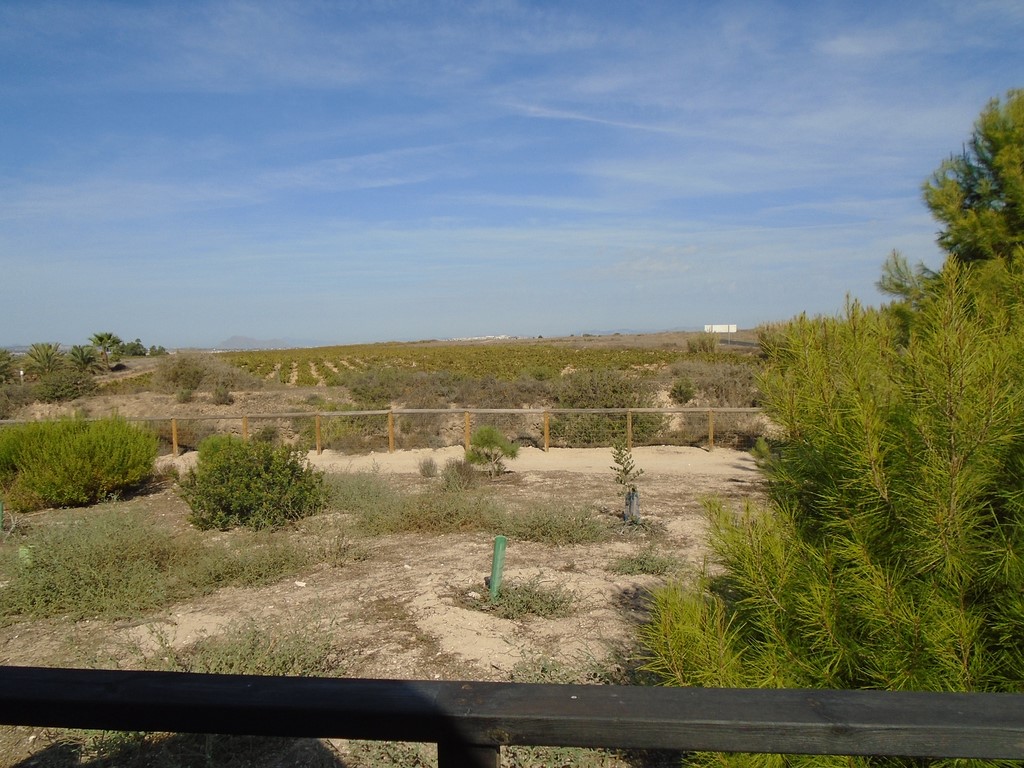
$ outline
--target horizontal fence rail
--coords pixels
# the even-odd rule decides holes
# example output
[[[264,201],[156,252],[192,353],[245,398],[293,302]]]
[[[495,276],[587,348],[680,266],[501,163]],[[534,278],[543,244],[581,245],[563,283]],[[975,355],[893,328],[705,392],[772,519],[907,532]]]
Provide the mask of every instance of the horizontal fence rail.
[[[271,677],[19,667],[0,667],[0,722],[10,725],[116,730],[429,742],[438,744],[439,766],[472,765],[499,766],[501,747],[511,745],[770,753],[1001,759],[1024,759],[1024,694],[1009,694],[809,690],[723,689]]]
[[[463,416],[464,422],[464,446],[468,449],[471,441],[472,419],[473,415],[505,415],[538,416],[542,418],[542,448],[546,451],[551,448],[550,429],[550,416],[592,414],[625,417],[625,442],[628,449],[633,447],[633,416],[649,414],[667,415],[678,414],[696,414],[706,418],[708,448],[714,448],[716,414],[762,414],[761,408],[723,407],[638,408],[466,408],[434,409],[400,408],[342,411],[308,411],[248,414],[215,414],[176,416],[162,415],[129,417],[128,421],[149,423],[168,422],[171,426],[171,448],[174,455],[179,454],[178,423],[194,421],[240,421],[242,438],[248,438],[250,420],[300,419],[313,419],[315,423],[315,448],[317,455],[323,452],[322,423],[325,419],[359,417],[387,417],[388,452],[396,451],[396,417],[423,415]],[[0,425],[28,423],[24,420],[0,420]]]

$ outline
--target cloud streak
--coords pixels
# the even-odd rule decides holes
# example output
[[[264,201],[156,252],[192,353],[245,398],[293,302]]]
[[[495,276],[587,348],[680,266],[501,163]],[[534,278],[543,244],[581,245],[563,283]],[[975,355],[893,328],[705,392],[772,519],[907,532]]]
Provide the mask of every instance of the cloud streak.
[[[888,5],[864,11],[833,3],[809,9],[738,2],[700,6],[504,2],[417,4],[135,3],[12,0],[0,6],[0,92],[5,108],[0,131],[0,268],[14,290],[0,344],[55,339],[77,344],[100,326],[165,345],[214,343],[232,333],[310,338],[310,325],[323,326],[325,342],[521,331],[544,334],[629,325],[633,327],[699,327],[710,320],[752,324],[800,312],[838,310],[848,292],[874,303],[877,268],[892,247],[935,265],[934,226],[920,202],[920,183],[964,140],[984,102],[1022,84],[1024,15],[1015,3]],[[502,328],[477,328],[479,318],[456,311],[467,295],[531,309]],[[67,308],[60,313],[39,313],[40,295]],[[159,288],[173,297],[138,301]]]

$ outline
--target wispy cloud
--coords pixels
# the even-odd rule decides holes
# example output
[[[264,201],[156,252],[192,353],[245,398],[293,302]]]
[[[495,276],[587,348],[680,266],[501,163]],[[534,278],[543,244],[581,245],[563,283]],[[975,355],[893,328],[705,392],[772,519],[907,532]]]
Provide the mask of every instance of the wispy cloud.
[[[608,316],[627,312],[634,327],[698,326],[706,320],[748,322],[838,307],[848,291],[872,300],[877,267],[894,246],[913,259],[937,260],[933,225],[920,201],[920,184],[945,156],[959,147],[985,101],[1006,91],[1024,69],[1024,11],[1011,2],[788,6],[743,2],[703,5],[521,2],[344,4],[226,0],[205,4],[13,0],[0,4],[0,95],[4,100],[0,170],[0,267],[17,286],[0,342],[71,337],[67,328],[107,317],[92,296],[132,294],[159,285],[189,306],[178,330],[191,342],[224,336],[203,319],[228,316],[267,329],[268,335],[310,337],[306,324],[361,329],[370,338],[474,332],[456,297],[493,292],[512,307],[530,307],[502,330],[544,333],[623,325]],[[148,307],[126,298],[123,323],[149,323],[154,342],[176,344],[148,314],[174,312],[174,299]],[[45,294],[71,309],[61,314],[33,312],[28,298]],[[276,290],[287,312],[255,311],[253,298]],[[395,320],[378,318],[384,296]],[[375,324],[353,323],[362,310]]]

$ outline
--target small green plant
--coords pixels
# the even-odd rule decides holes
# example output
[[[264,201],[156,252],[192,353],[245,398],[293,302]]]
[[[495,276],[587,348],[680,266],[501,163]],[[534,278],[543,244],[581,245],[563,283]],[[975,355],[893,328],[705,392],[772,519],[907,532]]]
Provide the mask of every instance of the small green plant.
[[[613,465],[611,469],[615,474],[615,482],[621,486],[626,493],[637,490],[636,481],[644,474],[644,470],[636,467],[630,449],[620,442],[612,448]]]
[[[489,603],[481,603],[481,607],[488,608],[501,618],[513,620],[518,620],[531,615],[543,618],[562,618],[571,615],[575,594],[560,586],[545,586],[538,577],[523,583],[518,583],[506,580],[502,584],[496,600]]]
[[[302,622],[297,625],[287,625],[283,622],[261,625],[250,619],[230,625],[220,634],[203,638],[182,649],[174,649],[167,641],[161,642],[165,667],[173,671],[219,674],[325,677],[339,674],[342,670],[340,656],[332,644],[328,627],[322,621]]]
[[[615,474],[615,482],[624,488],[625,505],[623,519],[631,523],[640,523],[639,506],[639,495],[636,484],[637,480],[644,474],[644,470],[636,467],[630,450],[624,443],[619,443],[611,450],[614,464],[611,468]]]
[[[470,448],[466,451],[466,458],[470,463],[485,466],[490,477],[497,477],[505,472],[504,460],[509,459],[515,459],[518,454],[518,446],[507,439],[497,428],[488,425],[479,428],[473,433],[470,444]]]
[[[304,456],[289,446],[276,446],[259,442],[247,442],[231,436],[212,436],[201,443],[197,465],[189,474],[182,488],[182,495],[191,508],[190,522],[202,529],[216,528],[224,530],[239,526],[259,529],[276,527],[322,511],[326,504],[327,496],[322,473],[309,466]]]
[[[696,389],[691,379],[685,377],[681,377],[675,381],[669,393],[671,398],[677,405],[684,406],[696,395]]]
[[[456,492],[470,489],[478,483],[478,476],[474,466],[465,459],[452,458],[447,461],[441,474],[442,487],[448,491]]]
[[[425,457],[420,460],[418,467],[420,476],[427,478],[435,478],[438,474],[438,469],[437,464],[433,457]]]
[[[225,384],[219,384],[214,387],[212,395],[212,402],[217,405],[230,405],[234,403],[234,398]]]
[[[717,350],[718,344],[718,337],[713,333],[702,333],[694,337],[687,339],[687,351],[692,354],[707,353],[713,353]]]
[[[193,402],[194,398],[194,389],[183,387],[176,392],[175,398],[177,403],[184,404]]]
[[[622,575],[665,575],[679,567],[679,559],[662,553],[652,546],[647,546],[632,554],[618,558],[611,563],[609,569],[614,573]]]

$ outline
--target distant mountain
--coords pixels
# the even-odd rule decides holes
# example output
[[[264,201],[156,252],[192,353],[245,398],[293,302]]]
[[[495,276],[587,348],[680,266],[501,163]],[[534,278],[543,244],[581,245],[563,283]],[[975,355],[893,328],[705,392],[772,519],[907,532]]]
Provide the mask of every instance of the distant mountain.
[[[324,346],[324,342],[311,340],[289,339],[258,339],[235,335],[215,345],[217,349],[236,350],[251,350],[284,349]]]

